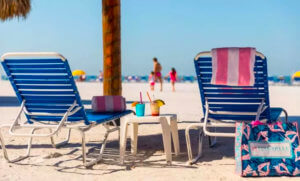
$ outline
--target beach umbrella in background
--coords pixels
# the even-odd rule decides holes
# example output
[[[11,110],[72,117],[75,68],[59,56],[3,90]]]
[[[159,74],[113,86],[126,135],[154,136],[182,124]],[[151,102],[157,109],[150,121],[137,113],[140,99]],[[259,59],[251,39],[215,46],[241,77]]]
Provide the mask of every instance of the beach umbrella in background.
[[[82,70],[74,70],[72,73],[73,76],[79,76],[87,74]]]
[[[102,0],[102,19],[103,41],[103,95],[122,95],[121,72],[121,51],[120,14],[120,0]],[[30,0],[0,0],[0,19],[3,21],[16,17],[21,17],[25,19],[31,8]]]
[[[292,79],[300,79],[300,71],[295,72],[292,76]]]
[[[30,0],[0,0],[0,19],[3,21],[14,18],[15,17],[20,18],[18,17],[26,18],[26,17],[29,12],[31,8]]]

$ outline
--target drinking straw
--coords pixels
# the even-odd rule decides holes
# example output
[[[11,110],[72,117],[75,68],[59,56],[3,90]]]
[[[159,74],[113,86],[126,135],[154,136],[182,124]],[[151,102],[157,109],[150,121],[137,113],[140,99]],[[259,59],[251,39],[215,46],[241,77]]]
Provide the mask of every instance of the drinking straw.
[[[152,101],[150,97],[148,92],[147,91],[147,95],[150,101],[151,103]]]
[[[143,104],[142,97],[142,93],[140,91],[140,103]]]

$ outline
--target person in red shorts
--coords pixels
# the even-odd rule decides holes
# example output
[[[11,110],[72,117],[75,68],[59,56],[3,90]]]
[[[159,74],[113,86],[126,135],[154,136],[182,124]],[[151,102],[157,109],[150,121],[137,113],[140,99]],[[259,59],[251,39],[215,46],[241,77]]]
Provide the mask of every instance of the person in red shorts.
[[[160,91],[162,91],[162,82],[163,84],[162,76],[161,72],[162,68],[161,64],[159,63],[156,57],[154,57],[153,60],[154,65],[154,69],[153,72],[154,70],[155,81],[157,81],[157,79],[160,83]]]
[[[169,77],[170,77],[170,81],[172,86],[172,91],[175,92],[175,83],[177,79],[177,73],[175,69],[176,68],[172,68],[168,75],[167,74],[166,78]]]
[[[149,79],[150,87],[151,91],[154,91],[155,82],[155,78],[154,73],[152,70],[150,76],[149,74]]]

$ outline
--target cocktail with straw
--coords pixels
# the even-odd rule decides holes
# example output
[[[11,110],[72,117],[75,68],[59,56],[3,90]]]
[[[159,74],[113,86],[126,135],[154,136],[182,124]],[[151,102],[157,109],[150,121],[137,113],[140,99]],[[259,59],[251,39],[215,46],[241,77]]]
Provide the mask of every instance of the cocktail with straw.
[[[143,102],[142,98],[142,94],[140,91],[140,102],[134,102],[132,103],[132,107],[135,107],[136,109],[136,116],[141,117],[145,115],[145,104]]]
[[[150,97],[148,92],[147,91],[147,95],[148,97],[150,102],[151,114],[153,116],[159,116],[160,112],[160,106],[165,105],[164,101],[163,101],[160,99],[154,100],[152,101]]]

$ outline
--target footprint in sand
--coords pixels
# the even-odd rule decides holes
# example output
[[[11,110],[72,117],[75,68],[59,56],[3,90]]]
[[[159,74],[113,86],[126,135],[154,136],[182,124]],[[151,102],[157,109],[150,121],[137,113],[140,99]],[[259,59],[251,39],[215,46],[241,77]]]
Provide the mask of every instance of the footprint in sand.
[[[56,153],[51,153],[48,155],[44,157],[44,159],[57,158],[63,156],[61,153],[55,152]]]

